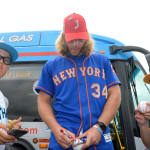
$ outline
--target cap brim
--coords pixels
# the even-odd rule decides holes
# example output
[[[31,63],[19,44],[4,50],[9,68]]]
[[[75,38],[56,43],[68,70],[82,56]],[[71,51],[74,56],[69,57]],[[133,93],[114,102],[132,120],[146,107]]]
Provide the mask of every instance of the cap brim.
[[[150,74],[147,74],[143,79],[144,82],[148,84],[150,84]]]
[[[88,40],[89,38],[89,34],[86,32],[81,32],[79,33],[65,33],[65,38],[67,42],[71,41],[72,40],[79,39]]]
[[[13,62],[15,62],[18,57],[18,54],[15,48],[9,45],[4,43],[0,43],[0,49],[2,49],[6,51],[10,54],[12,61]]]

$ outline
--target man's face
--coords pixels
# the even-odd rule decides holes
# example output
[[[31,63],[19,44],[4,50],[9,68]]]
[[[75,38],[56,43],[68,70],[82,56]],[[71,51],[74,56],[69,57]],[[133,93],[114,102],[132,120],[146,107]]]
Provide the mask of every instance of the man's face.
[[[8,70],[9,69],[9,65],[7,65],[4,63],[2,58],[0,57],[0,78],[4,76]],[[10,57],[9,53],[7,51],[0,49],[0,56],[4,57]]]
[[[79,39],[75,39],[77,40],[74,40],[67,42],[67,44],[69,51],[72,56],[79,56],[80,54],[81,49],[83,46],[86,40]]]

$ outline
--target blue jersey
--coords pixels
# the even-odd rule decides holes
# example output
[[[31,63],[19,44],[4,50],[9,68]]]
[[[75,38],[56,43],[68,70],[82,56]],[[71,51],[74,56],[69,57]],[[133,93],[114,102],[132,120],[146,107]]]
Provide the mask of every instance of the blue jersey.
[[[84,55],[78,56],[69,56],[69,55],[65,57],[59,56],[53,60],[48,61],[44,66],[41,75],[38,85],[36,88],[37,91],[41,90],[49,95],[55,99],[53,104],[53,108],[56,119],[61,126],[67,129],[72,132],[77,136],[78,136],[81,130],[84,132],[88,130],[92,126],[95,124],[102,112],[105,104],[107,100],[107,92],[108,88],[112,86],[121,83],[115,73],[109,60],[106,56],[99,54],[93,54],[89,56]],[[109,129],[107,128],[97,148],[101,147],[101,149],[106,150],[112,150],[113,147],[109,131]],[[50,148],[55,149],[61,149],[57,143],[53,134],[52,134],[50,142]]]

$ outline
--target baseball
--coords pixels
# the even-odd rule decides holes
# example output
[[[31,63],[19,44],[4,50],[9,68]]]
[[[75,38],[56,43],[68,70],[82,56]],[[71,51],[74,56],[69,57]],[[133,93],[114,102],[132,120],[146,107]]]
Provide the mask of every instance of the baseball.
[[[73,150],[81,150],[82,147],[84,143],[79,139],[76,139],[73,144],[73,146],[72,144]]]
[[[143,113],[144,113],[149,110],[150,110],[150,106],[147,105],[148,102],[147,101],[143,101],[139,103],[138,106],[138,110],[142,112]]]

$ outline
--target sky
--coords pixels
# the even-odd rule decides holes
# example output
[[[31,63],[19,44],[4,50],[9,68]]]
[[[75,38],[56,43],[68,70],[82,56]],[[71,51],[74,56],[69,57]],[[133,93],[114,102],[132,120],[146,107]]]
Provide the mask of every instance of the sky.
[[[150,7],[149,9],[150,4],[150,0],[0,0],[0,14],[1,18],[0,25],[0,33],[12,32],[33,31],[59,30],[62,30],[63,26],[63,19],[68,15],[74,12],[81,14],[85,18],[87,25],[88,31],[91,33],[116,39],[123,43],[127,46],[136,46],[141,47],[145,49],[150,50],[150,44],[149,40],[150,32]],[[143,54],[136,54],[140,55],[141,59],[145,59],[144,56],[141,56]]]

